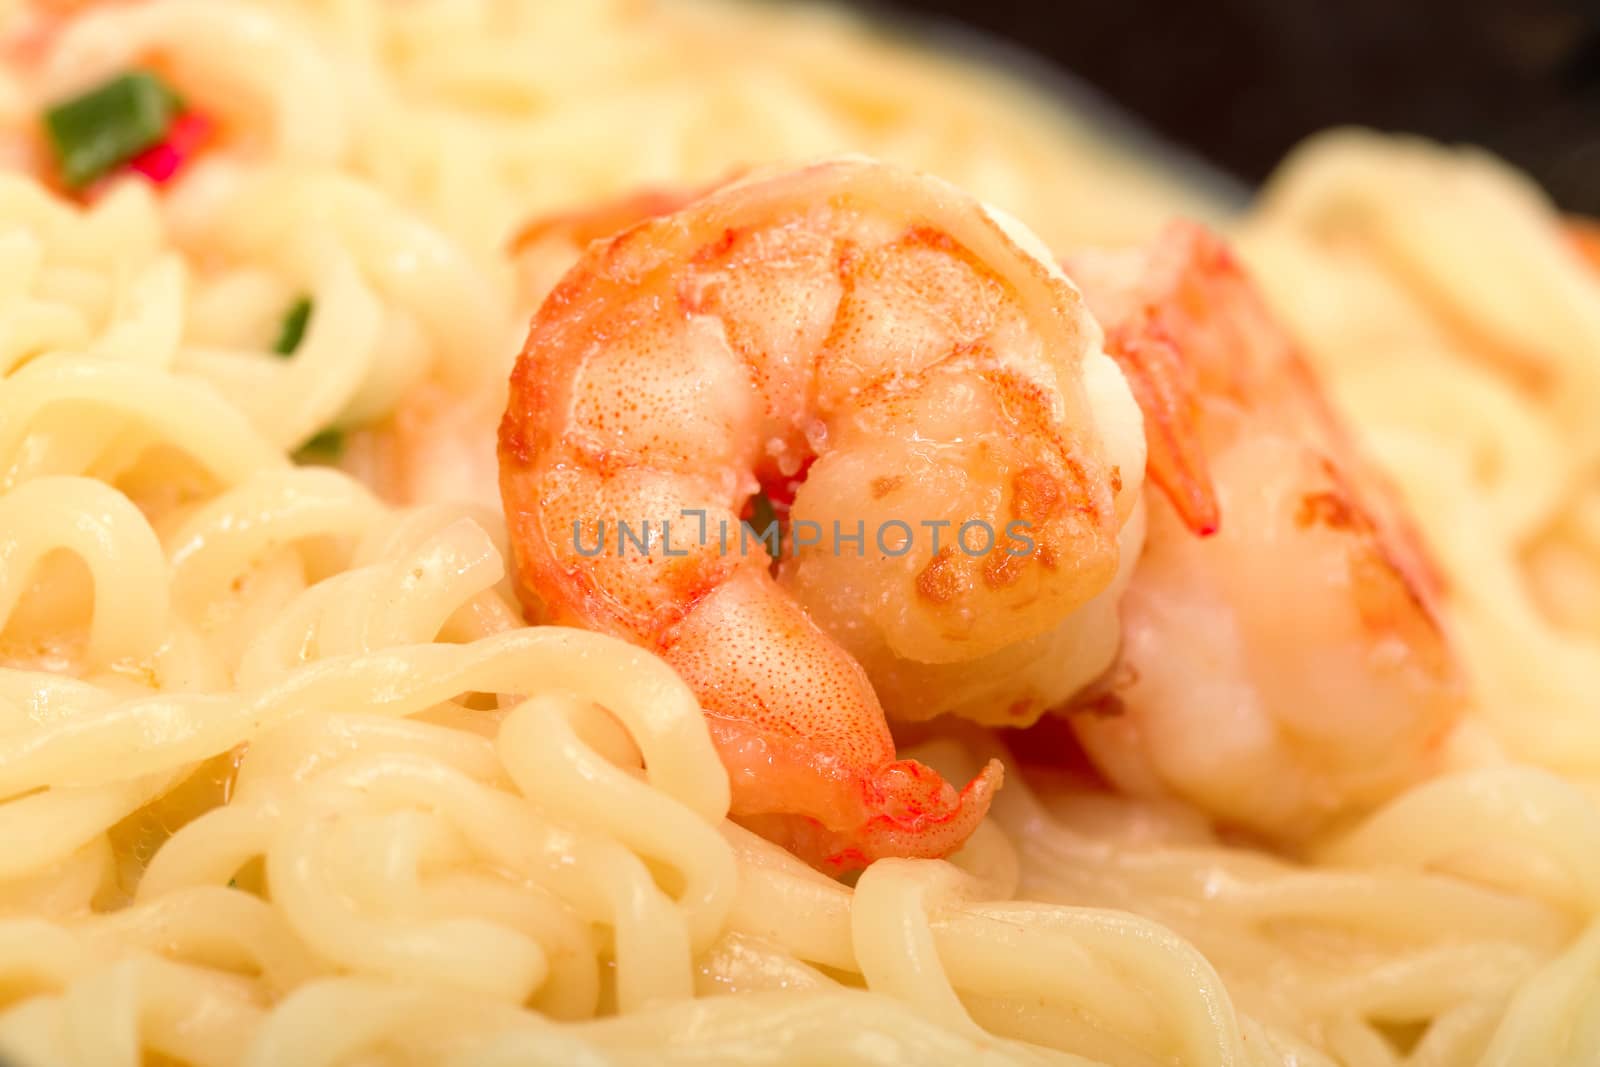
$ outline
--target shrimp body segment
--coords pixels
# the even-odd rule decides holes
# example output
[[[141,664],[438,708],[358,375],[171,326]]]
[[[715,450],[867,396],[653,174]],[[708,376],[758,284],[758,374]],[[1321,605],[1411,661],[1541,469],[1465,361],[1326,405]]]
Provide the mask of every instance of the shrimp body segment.
[[[995,763],[959,792],[926,767],[897,758],[878,695],[850,648],[854,634],[922,663],[976,659],[1049,631],[1108,586],[1119,567],[1118,535],[1138,487],[1138,455],[1109,455],[1083,369],[1100,355],[1098,330],[1066,278],[977,203],[946,184],[860,160],[841,160],[744,180],[592,245],[541,306],[515,370],[500,436],[501,483],[522,595],[532,614],[618,634],[659,652],[696,690],[733,785],[733,814],[827,870],[848,870],[880,856],[941,856],[960,846],[982,817],[1000,777]],[[764,488],[784,500],[798,481],[788,519],[794,551],[775,568],[763,543],[742,535],[739,515]],[[976,521],[1000,542],[982,554],[950,549],[954,530]],[[1007,555],[1004,530],[1021,521],[1033,551]],[[925,522],[944,523],[945,543],[935,552]]]
[[[1341,815],[1373,806],[1436,767],[1441,740],[1462,711],[1465,691],[1439,611],[1441,583],[1388,485],[1362,461],[1287,334],[1274,322],[1253,285],[1223,243],[1199,226],[1179,223],[1149,249],[1078,254],[1066,266],[1107,329],[1108,349],[1135,381],[1150,371],[1159,387],[1136,392],[1145,406],[1153,476],[1166,498],[1150,498],[1148,539],[1122,604],[1124,642],[1118,666],[1097,689],[1080,698],[1070,718],[1088,754],[1117,785],[1136,792],[1178,794],[1235,824],[1280,837],[1311,833]]]

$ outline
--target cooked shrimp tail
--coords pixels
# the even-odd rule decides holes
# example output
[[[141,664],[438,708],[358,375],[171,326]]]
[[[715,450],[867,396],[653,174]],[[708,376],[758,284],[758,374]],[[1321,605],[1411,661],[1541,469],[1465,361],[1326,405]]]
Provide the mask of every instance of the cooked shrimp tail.
[[[1000,764],[993,762],[959,793],[934,771],[912,760],[896,760],[894,742],[864,669],[821,630],[767,572],[763,558],[742,567],[704,596],[658,646],[666,660],[696,687],[734,790],[734,811],[749,825],[834,874],[854,869],[880,856],[940,857],[957,848],[980,823],[1001,780]]]
[[[1191,530],[1203,537],[1216,532],[1220,523],[1219,507],[1198,430],[1197,372],[1172,339],[1184,329],[1171,321],[1185,312],[1165,303],[1148,303],[1107,331],[1106,352],[1118,363],[1144,416],[1148,452],[1147,473]]]
[[[1203,537],[1217,531],[1222,518],[1201,432],[1203,396],[1230,397],[1243,402],[1253,380],[1280,374],[1297,360],[1287,339],[1271,320],[1250,279],[1227,245],[1204,227],[1182,221],[1171,226],[1159,242],[1133,255],[1086,252],[1064,261],[1069,274],[1088,283],[1095,311],[1106,328],[1106,351],[1122,369],[1145,417],[1149,476],[1191,531]]]

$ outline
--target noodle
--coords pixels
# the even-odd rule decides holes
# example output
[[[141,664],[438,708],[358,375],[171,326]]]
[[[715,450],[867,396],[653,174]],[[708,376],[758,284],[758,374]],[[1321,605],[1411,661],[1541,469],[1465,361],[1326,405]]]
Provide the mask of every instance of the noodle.
[[[1578,589],[1600,589],[1599,289],[1551,209],[1524,181],[1482,156],[1346,133],[1304,149],[1236,230],[1264,285],[1411,504],[1439,557],[1479,698],[1441,776],[1290,858],[1220,838],[1191,810],[1078,790],[1049,775],[1011,774],[979,833],[950,861],[881,860],[848,887],[728,820],[729,787],[691,690],[652,655],[604,635],[523,624],[507,584],[504,520],[455,470],[450,493],[398,507],[387,484],[411,397],[497,395],[531,308],[562,263],[514,265],[505,241],[527,218],[650,182],[708,181],[741,164],[854,150],[934,171],[1027,221],[1055,248],[1141,240],[1173,212],[1222,218],[1222,206],[1118,153],[1018,85],[896,44],[832,9],[609,0],[575,5],[494,0],[154,0],[94,6],[55,26],[36,62],[0,72],[0,440],[0,1055],[11,1065],[332,1066],[342,1064],[950,1063],[1221,1067],[1487,1067],[1600,1063],[1600,632]],[[239,148],[202,158],[173,186],[116,182],[84,208],[45,189],[23,133],[43,105],[155,54],[201,105],[239,131]],[[914,754],[960,782],[1003,748],[976,730],[930,741]],[[303,296],[316,308],[293,354],[268,352],[282,310]],[[292,462],[330,428],[350,436],[339,468]]]

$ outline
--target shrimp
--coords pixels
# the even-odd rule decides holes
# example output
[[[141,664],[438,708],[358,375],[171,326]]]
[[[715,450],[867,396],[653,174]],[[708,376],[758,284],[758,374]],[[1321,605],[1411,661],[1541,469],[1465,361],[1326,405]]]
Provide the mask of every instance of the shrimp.
[[[747,178],[592,245],[541,305],[513,374],[497,452],[519,594],[533,617],[613,633],[658,652],[695,688],[732,785],[733,816],[828,872],[845,872],[884,856],[943,856],[960,846],[982,818],[1002,775],[993,762],[959,792],[929,767],[897,757],[878,690],[850,648],[871,643],[912,664],[975,662],[1054,631],[1113,585],[1125,552],[1144,462],[1138,412],[1078,294],[1032,236],[944,183],[853,158]],[[791,551],[775,565],[762,542],[745,536],[738,517],[759,492],[787,503]]]
[[[1111,782],[1134,793],[1179,795],[1233,824],[1281,838],[1313,833],[1340,815],[1376,804],[1435,767],[1444,736],[1460,715],[1466,693],[1438,608],[1443,586],[1388,486],[1363,463],[1289,338],[1272,319],[1247,276],[1219,240],[1197,225],[1177,224],[1148,250],[1084,253],[1065,264],[1107,330],[1107,349],[1122,366],[1145,412],[1151,480],[1164,496],[1150,499],[1147,542],[1122,604],[1124,642],[1117,667],[1066,711],[1082,746]]]

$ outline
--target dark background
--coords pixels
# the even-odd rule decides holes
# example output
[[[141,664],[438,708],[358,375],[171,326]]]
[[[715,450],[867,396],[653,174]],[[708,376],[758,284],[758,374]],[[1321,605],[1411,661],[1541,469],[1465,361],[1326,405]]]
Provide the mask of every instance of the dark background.
[[[1215,0],[868,0],[860,6],[967,24],[1032,51],[1097,87],[1156,130],[1253,185],[1298,141],[1325,126],[1350,123],[1483,144],[1535,176],[1566,209],[1600,216],[1600,0]]]

